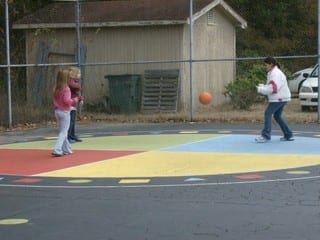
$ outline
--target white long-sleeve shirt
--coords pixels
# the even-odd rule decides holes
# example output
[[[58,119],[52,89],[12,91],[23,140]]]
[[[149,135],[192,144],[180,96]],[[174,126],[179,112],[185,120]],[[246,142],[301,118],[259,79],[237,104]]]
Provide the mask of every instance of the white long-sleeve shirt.
[[[259,86],[258,88],[258,92],[262,94],[267,95],[269,102],[287,102],[291,100],[291,94],[287,83],[287,79],[284,73],[276,66],[274,66],[267,74],[267,80],[266,85]]]

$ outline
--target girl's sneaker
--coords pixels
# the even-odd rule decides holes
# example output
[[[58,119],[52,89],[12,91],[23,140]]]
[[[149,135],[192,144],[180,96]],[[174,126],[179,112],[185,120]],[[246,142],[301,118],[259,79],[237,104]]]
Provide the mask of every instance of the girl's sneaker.
[[[52,153],[51,152],[52,156],[59,157],[63,156],[63,153],[59,153],[53,152]]]
[[[280,141],[294,141],[294,138],[292,137],[288,138],[284,137],[282,137],[281,136]]]
[[[268,141],[269,141],[269,140],[262,136],[258,136],[260,137],[255,138],[255,141],[258,143],[264,143]]]
[[[68,152],[63,152],[63,155],[69,155],[73,153],[72,151]]]

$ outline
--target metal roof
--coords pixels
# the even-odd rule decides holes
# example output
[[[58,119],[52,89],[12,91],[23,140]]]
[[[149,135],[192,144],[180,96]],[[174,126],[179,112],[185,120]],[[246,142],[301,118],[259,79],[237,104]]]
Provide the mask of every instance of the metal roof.
[[[190,12],[189,8],[190,0],[113,0],[109,1],[80,1],[81,17],[81,25],[85,27],[108,26],[153,25],[170,24],[183,24],[188,22]],[[76,13],[75,2],[62,2],[54,2],[15,22],[13,28],[18,29],[41,28],[41,27],[56,28],[75,27],[75,15]],[[246,21],[239,15],[223,0],[193,0],[193,11],[195,20],[208,11],[215,7],[219,7],[234,24],[245,28],[247,25]]]

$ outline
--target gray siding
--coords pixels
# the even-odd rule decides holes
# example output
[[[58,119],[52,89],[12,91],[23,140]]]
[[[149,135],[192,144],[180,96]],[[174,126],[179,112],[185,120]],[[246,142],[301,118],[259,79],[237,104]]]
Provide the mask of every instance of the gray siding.
[[[235,58],[235,27],[218,11],[213,8],[214,24],[208,24],[207,14],[204,15],[195,22],[193,30],[194,34],[193,45],[194,59],[216,59]],[[202,106],[197,100],[200,92],[205,90],[213,94],[213,105],[219,105],[227,101],[223,94],[226,84],[234,80],[235,63],[232,61],[215,61],[211,62],[197,62],[193,63],[193,83],[194,105],[197,109]],[[190,102],[189,97],[190,80],[189,73],[189,64],[183,64],[185,82],[184,80],[181,87],[184,94],[182,97],[182,104],[185,109],[189,109]],[[189,58],[189,26],[185,26],[184,37],[183,41],[185,46],[184,53],[185,59]]]
[[[109,93],[108,83],[104,76],[108,75],[137,74],[143,75],[144,71],[150,69],[179,69],[181,82],[179,106],[179,110],[189,110],[190,100],[190,86],[189,63],[117,64],[121,62],[152,61],[166,61],[185,60],[189,59],[189,25],[165,25],[163,26],[119,27],[84,28],[81,33],[81,41],[87,48],[87,54],[86,63],[101,63],[97,65],[86,66],[83,73],[83,93],[86,103],[95,104],[104,103]],[[194,22],[194,59],[222,59],[235,57],[235,27],[218,9],[213,9],[213,23],[208,24],[208,14],[203,15]],[[194,104],[195,110],[202,107],[197,101],[200,91],[210,91],[213,96],[213,105],[223,104],[227,100],[223,95],[225,85],[234,80],[235,65],[234,61],[220,61],[208,62],[194,62],[193,82]],[[75,33],[74,29],[55,29],[57,30],[27,31],[27,63],[37,63],[39,41],[45,41],[50,47],[49,63],[73,62],[76,45]],[[51,101],[51,94],[57,70],[61,67],[48,67],[48,73],[44,78],[47,101]],[[34,81],[38,68],[29,68],[28,73],[28,96],[32,97],[34,93]]]
[[[83,40],[88,47],[87,56],[87,62],[99,62],[112,63],[119,62],[152,61],[179,60],[181,55],[180,44],[181,28],[176,26],[168,26],[166,27],[139,27],[117,28],[106,28],[102,29],[97,33],[91,30],[83,33]],[[142,75],[146,69],[157,69],[178,68],[178,64],[160,63],[153,64],[122,64],[108,65],[96,67],[87,67],[86,72],[86,82],[84,82],[84,90],[89,96],[90,100],[94,101],[99,100],[94,98],[96,92],[100,90],[103,84],[107,95],[108,91],[107,83],[103,76],[108,75],[137,74]]]
[[[81,32],[82,44],[86,45],[87,49],[86,63],[112,63],[142,61],[151,61],[180,60],[181,52],[181,38],[182,26],[162,26],[160,27],[138,27],[116,28],[86,29]],[[97,103],[104,100],[106,95],[108,95],[108,85],[104,75],[139,74],[143,74],[146,69],[175,69],[179,68],[179,63],[155,63],[153,64],[114,64],[108,65],[102,64],[89,66],[85,67],[83,79],[83,92],[87,103]],[[71,54],[75,52],[75,34],[74,30],[62,29],[52,31],[32,32],[27,33],[27,59],[28,63],[37,63],[38,48],[40,40],[46,42],[50,47],[50,52],[55,52]],[[73,62],[75,57],[59,54],[50,54],[49,63],[54,63]],[[56,72],[61,67],[48,67],[48,74],[45,78],[47,88],[50,88],[49,96],[54,83]],[[37,69],[29,69],[28,74],[29,98],[32,94],[32,82],[35,78]]]

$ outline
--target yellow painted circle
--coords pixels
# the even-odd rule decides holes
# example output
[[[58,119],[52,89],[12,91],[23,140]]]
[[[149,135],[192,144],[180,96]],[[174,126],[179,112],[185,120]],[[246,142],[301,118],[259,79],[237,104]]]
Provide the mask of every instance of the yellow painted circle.
[[[219,134],[227,134],[232,132],[230,131],[224,130],[226,131],[218,131]]]
[[[72,180],[68,180],[68,183],[76,184],[80,184],[87,183],[91,182],[93,180],[85,179],[74,179]]]
[[[14,225],[27,223],[30,220],[24,219],[0,219],[0,225]]]

